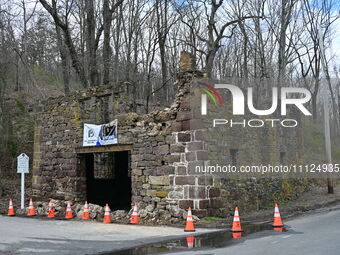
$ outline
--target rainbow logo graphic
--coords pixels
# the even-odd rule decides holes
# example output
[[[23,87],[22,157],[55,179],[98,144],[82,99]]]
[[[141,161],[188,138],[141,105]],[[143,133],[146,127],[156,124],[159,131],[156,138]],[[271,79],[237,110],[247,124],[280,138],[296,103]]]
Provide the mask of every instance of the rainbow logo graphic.
[[[202,115],[206,115],[207,113],[207,95],[216,106],[219,102],[221,106],[223,102],[221,97],[220,95],[213,86],[210,85],[202,82],[198,82],[199,87],[197,88],[202,92],[203,92],[201,96],[201,113]],[[218,103],[217,102],[218,100]]]

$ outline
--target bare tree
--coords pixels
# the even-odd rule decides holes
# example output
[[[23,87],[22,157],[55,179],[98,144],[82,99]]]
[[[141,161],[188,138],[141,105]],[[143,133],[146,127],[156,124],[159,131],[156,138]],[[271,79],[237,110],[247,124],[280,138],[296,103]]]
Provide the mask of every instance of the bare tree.
[[[72,59],[72,65],[74,68],[77,74],[78,75],[83,87],[88,87],[88,83],[85,72],[84,67],[79,60],[79,58],[74,44],[71,35],[70,31],[69,24],[61,19],[59,16],[56,6],[56,0],[52,0],[52,6],[48,4],[46,0],[39,0],[40,2],[43,6],[49,13],[52,17],[56,25],[63,31],[65,43],[69,51],[71,59]]]
[[[281,0],[280,7],[281,7],[280,16],[280,27],[278,41],[278,75],[278,86],[280,87],[286,77],[287,57],[287,30],[292,18],[293,10],[297,0]]]
[[[110,73],[112,49],[111,50],[110,41],[111,37],[110,36],[112,21],[112,16],[115,11],[123,2],[123,0],[117,1],[115,4],[114,1],[104,0],[103,3],[103,29],[104,33],[103,48],[103,84],[108,84],[110,81]]]
[[[222,40],[227,38],[231,38],[238,24],[248,19],[263,18],[262,16],[247,15],[235,18],[230,16],[231,20],[219,24],[218,19],[218,12],[222,8],[224,0],[215,1],[217,0],[211,0],[209,7],[207,1],[201,1],[204,9],[204,13],[207,24],[207,31],[202,32],[196,27],[192,24],[183,19],[182,20],[196,36],[199,40],[205,43],[206,47],[204,51],[197,49],[205,55],[205,70],[208,77],[212,77],[214,62],[216,55],[218,51],[222,45]],[[196,15],[195,20],[196,21],[202,18],[201,13],[196,10],[201,9],[194,5],[194,1],[190,1],[190,8],[187,15]],[[231,28],[228,35],[226,33],[229,28]]]
[[[168,33],[170,28],[168,22],[168,7],[169,1],[167,0],[164,1],[156,0],[156,4],[157,22],[157,27],[158,41],[160,53],[161,66],[162,80],[162,84],[167,84],[166,83],[167,79],[167,69],[166,52],[165,45],[167,38]],[[164,88],[167,88],[166,85],[164,85]],[[168,96],[166,98],[168,101]]]

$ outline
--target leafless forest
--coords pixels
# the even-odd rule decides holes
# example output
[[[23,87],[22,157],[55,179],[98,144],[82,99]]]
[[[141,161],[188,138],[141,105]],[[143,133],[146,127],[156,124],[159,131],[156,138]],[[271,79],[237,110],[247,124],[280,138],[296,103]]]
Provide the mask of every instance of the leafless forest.
[[[155,104],[169,105],[175,93],[173,82],[176,76],[180,52],[185,51],[192,53],[196,58],[197,69],[205,71],[209,77],[222,79],[248,86],[259,88],[265,84],[272,86],[294,86],[308,88],[312,94],[312,100],[309,106],[313,115],[314,122],[323,123],[323,102],[329,102],[333,140],[335,144],[339,140],[340,88],[339,78],[340,72],[340,53],[335,50],[340,48],[340,40],[335,40],[339,32],[340,2],[336,0],[155,0],[15,0],[11,1],[0,0],[0,159],[16,155],[19,145],[32,143],[34,117],[33,106],[39,104],[40,100],[70,92],[77,89],[120,82],[130,83],[131,92],[139,103],[144,104],[149,101]]]

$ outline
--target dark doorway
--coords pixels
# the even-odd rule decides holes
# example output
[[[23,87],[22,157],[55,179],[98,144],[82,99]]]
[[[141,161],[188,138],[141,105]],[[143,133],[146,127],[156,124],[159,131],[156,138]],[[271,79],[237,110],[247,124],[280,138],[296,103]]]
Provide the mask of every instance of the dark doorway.
[[[89,203],[100,204],[98,205],[104,206],[107,202],[112,210],[125,209],[130,209],[131,203],[131,188],[130,165],[130,155],[129,151],[118,151],[115,152],[88,153],[84,154],[87,182],[87,199]]]

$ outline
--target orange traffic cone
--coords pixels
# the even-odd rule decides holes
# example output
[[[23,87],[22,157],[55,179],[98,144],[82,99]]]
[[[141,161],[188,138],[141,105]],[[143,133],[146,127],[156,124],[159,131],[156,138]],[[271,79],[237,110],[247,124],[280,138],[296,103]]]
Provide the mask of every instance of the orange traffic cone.
[[[192,215],[191,209],[189,206],[187,217],[186,226],[184,231],[187,232],[195,232],[193,220]]]
[[[49,203],[49,207],[48,216],[46,217],[50,218],[54,218],[55,216],[55,212],[52,200],[51,199]]]
[[[82,219],[84,220],[88,220],[91,219],[89,214],[89,210],[87,201],[86,200],[84,208],[83,215]]]
[[[283,227],[274,227],[273,229],[276,231],[280,232],[284,232],[284,231]]]
[[[279,205],[275,204],[274,215],[274,222],[272,226],[275,227],[283,227],[283,225],[279,210],[278,206]]]
[[[132,214],[130,220],[130,224],[138,224],[139,222],[139,215],[138,210],[136,202],[134,205]]]
[[[188,236],[187,238],[186,236],[187,245],[189,249],[194,248],[194,240],[195,240],[194,236]]]
[[[36,215],[35,212],[33,205],[32,198],[30,198],[30,200],[28,210],[27,216],[35,216]]]
[[[110,211],[111,211],[108,205],[109,204],[106,204],[104,216],[103,223],[112,223],[110,215]]]
[[[241,238],[242,236],[242,232],[233,232],[232,234],[232,238],[235,239]]]
[[[71,208],[70,201],[68,201],[67,204],[67,206],[65,218],[68,219],[72,219],[73,218],[72,209]]]
[[[9,202],[8,214],[6,215],[11,216],[15,216],[15,213],[12,200],[11,198]]]
[[[238,206],[237,208],[236,206],[234,214],[233,223],[231,231],[234,232],[241,232],[243,231],[241,227],[240,219],[238,210]]]

